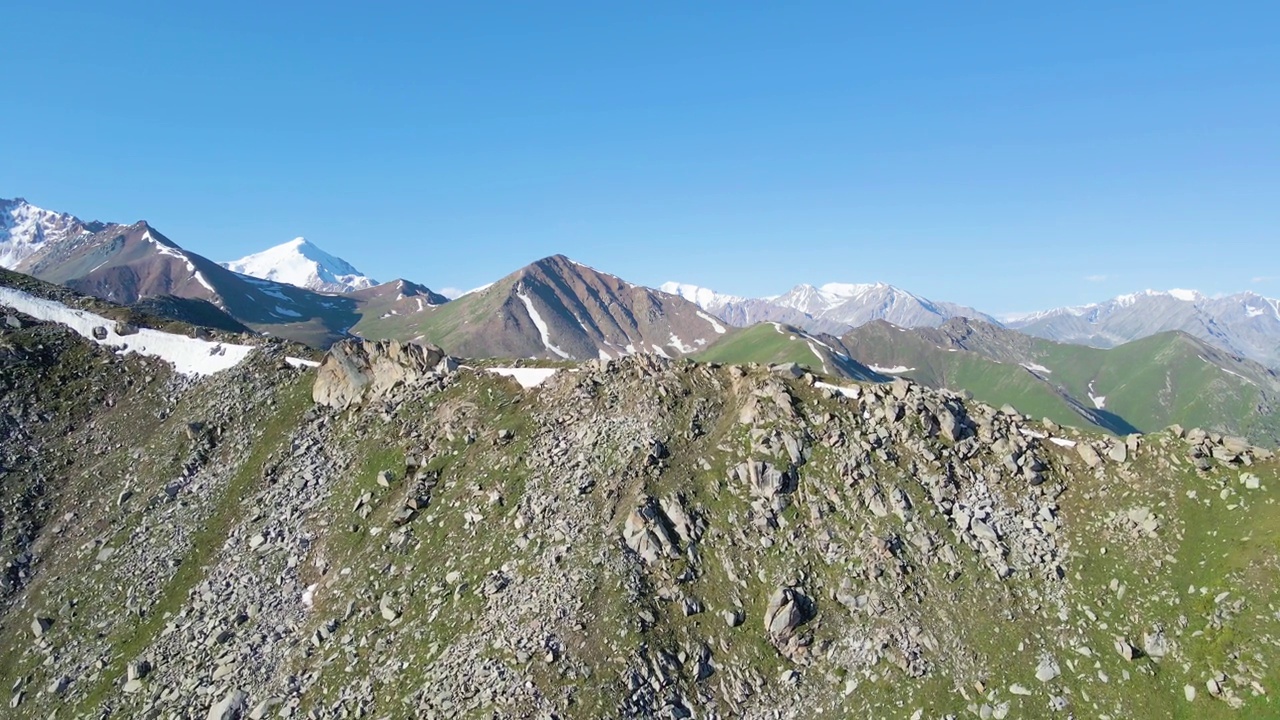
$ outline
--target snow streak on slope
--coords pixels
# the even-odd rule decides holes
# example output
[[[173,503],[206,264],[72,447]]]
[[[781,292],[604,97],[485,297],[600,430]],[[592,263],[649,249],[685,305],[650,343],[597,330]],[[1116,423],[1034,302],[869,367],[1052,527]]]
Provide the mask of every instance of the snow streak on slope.
[[[209,375],[235,366],[254,350],[253,346],[229,344],[202,340],[146,328],[140,329],[135,333],[122,336],[115,332],[115,321],[86,311],[74,309],[60,303],[35,297],[12,288],[0,288],[0,304],[41,320],[60,323],[82,336],[99,344],[111,347],[121,354],[133,352],[162,359],[172,364],[177,372],[187,375]],[[106,331],[101,340],[94,336],[95,327]]]
[[[724,334],[726,330],[715,318],[701,311],[696,311],[697,316],[705,320],[710,323],[717,334]]]
[[[534,306],[530,298],[524,292],[516,292],[517,296],[523,303],[533,323],[538,330],[545,348],[559,356],[566,359],[570,358],[569,354],[552,344],[550,338],[548,326]]]
[[[552,368],[524,368],[496,367],[489,368],[489,372],[512,378],[525,389],[536,387],[556,373],[558,369]]]

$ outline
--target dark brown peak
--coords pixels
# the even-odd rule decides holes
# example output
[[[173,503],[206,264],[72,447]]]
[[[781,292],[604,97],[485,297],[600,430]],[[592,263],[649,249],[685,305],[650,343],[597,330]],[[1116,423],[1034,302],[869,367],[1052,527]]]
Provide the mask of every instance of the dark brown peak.
[[[524,270],[536,270],[552,274],[557,274],[572,270],[576,265],[571,259],[561,254],[557,254],[542,258],[528,265]]]

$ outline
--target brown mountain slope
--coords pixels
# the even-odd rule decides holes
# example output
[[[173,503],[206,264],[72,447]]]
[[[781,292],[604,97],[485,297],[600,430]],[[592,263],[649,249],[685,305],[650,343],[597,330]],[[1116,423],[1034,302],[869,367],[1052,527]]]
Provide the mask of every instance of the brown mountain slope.
[[[625,282],[619,278],[575,262],[557,254],[528,265],[485,288],[438,307],[423,307],[404,315],[366,316],[352,331],[370,338],[426,339],[454,354],[473,357],[537,357],[555,359],[589,359],[647,353],[676,357],[703,349],[724,334],[724,325],[683,298]]]

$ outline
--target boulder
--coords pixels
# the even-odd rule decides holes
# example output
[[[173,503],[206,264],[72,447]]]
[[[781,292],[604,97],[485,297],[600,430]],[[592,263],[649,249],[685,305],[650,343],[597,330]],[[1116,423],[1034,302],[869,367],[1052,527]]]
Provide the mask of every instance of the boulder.
[[[1088,442],[1080,442],[1076,447],[1078,453],[1087,466],[1096,469],[1102,465],[1102,459],[1094,448]]]
[[[227,692],[222,699],[211,706],[207,716],[207,720],[238,720],[246,715],[248,697],[246,693],[236,688]]]
[[[763,620],[766,631],[777,641],[784,642],[792,638],[797,628],[809,619],[810,600],[794,588],[784,587],[774,591],[770,598]]]
[[[410,384],[437,372],[437,368],[448,367],[443,351],[432,345],[386,341],[345,340],[334,345],[326,355],[319,368],[313,389],[313,399],[318,403],[340,410],[364,402],[381,398],[394,388],[403,384]]]

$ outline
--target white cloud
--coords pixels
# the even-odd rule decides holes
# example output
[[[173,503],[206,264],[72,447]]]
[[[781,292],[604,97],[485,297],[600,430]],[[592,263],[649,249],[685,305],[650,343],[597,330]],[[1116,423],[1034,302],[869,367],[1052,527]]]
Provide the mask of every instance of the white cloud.
[[[1092,283],[1098,283],[1103,282],[1108,279],[1109,276],[1104,274],[1092,274],[1084,277],[1084,281]]]
[[[1258,276],[1251,279],[1251,283],[1256,284],[1261,284],[1271,282],[1277,278],[1270,276]]]
[[[457,288],[449,287],[438,290],[439,294],[452,300],[464,294],[466,291]]]

